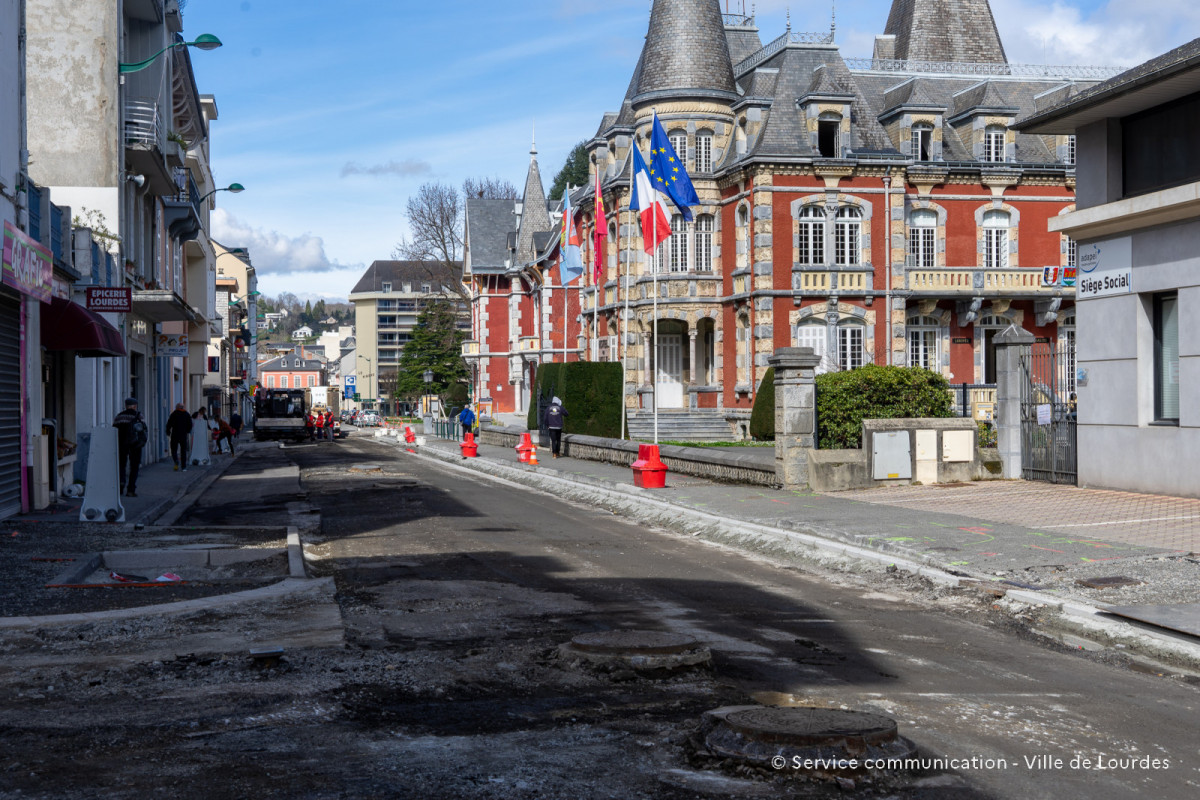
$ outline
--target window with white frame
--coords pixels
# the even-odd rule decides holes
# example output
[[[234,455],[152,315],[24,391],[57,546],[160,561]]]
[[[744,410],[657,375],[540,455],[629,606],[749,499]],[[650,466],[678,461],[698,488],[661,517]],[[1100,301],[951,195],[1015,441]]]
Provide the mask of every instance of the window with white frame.
[[[925,316],[919,316],[908,319],[908,366],[913,367],[918,367],[930,370],[937,370],[939,351],[940,323],[936,318]]]
[[[797,223],[798,245],[798,263],[804,265],[819,265],[824,264],[824,238],[825,218],[824,209],[815,205],[809,205],[801,209]]]
[[[1076,163],[1076,135],[1067,135],[1066,142],[1065,163],[1072,165]]]
[[[274,375],[268,375],[267,378],[267,385],[266,383],[267,388],[276,388],[276,381]]]
[[[681,131],[677,131],[672,133],[668,136],[671,146],[682,163],[687,164],[687,134]]]
[[[908,247],[908,266],[923,268],[934,268],[936,264],[936,235],[938,219],[936,211],[925,209],[913,210],[910,216],[910,225]]]
[[[984,131],[983,150],[983,162],[1005,162],[1006,129],[999,126],[990,126]]]
[[[863,325],[853,324],[840,326],[838,330],[838,364],[840,369],[847,370],[861,367],[865,364],[864,347],[865,338]]]
[[[687,224],[681,214],[674,214],[671,221],[671,228],[672,234],[667,241],[669,248],[669,267],[671,272],[685,272],[688,268],[688,247]]]
[[[280,381],[280,388],[285,389],[289,388],[289,376],[285,375],[281,375],[279,379]]]
[[[694,267],[696,271],[705,272],[711,272],[713,268],[713,244],[714,216],[706,214],[695,217],[694,248]]]
[[[380,290],[384,293],[390,293],[392,290],[392,284],[389,282],[383,282]]]
[[[1078,251],[1077,242],[1069,236],[1064,236],[1065,242],[1065,254],[1066,266],[1071,267],[1078,267]]]
[[[827,328],[823,322],[811,322],[798,325],[796,331],[796,347],[811,348],[816,356],[820,357],[820,362],[815,370],[819,373],[823,373],[828,370],[827,353]]]
[[[983,217],[984,255],[984,267],[990,269],[1006,269],[1009,264],[1009,235],[1010,217],[1007,212],[999,210],[986,211]]]
[[[1060,386],[1065,387],[1066,391],[1072,393],[1076,391],[1076,358],[1075,354],[1076,336],[1076,318],[1073,312],[1062,317],[1058,324],[1057,335],[1061,358],[1059,362],[1060,374],[1058,378]]]
[[[698,172],[712,172],[712,134],[708,133],[698,133],[696,138],[695,170]]]
[[[932,126],[925,124],[921,124],[911,127],[911,157],[917,161],[927,161],[932,160]]]
[[[844,206],[838,209],[835,221],[835,263],[844,266],[857,265],[861,263],[861,222],[862,214],[861,209],[855,206]]]

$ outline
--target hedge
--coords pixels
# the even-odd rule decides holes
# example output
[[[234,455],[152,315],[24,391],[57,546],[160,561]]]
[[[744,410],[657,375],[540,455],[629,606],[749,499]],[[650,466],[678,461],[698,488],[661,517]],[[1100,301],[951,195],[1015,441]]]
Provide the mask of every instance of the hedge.
[[[949,384],[943,376],[923,368],[868,365],[857,369],[823,374],[816,377],[816,400],[818,448],[823,449],[851,449],[861,447],[863,419],[886,419],[954,416]]]
[[[770,366],[764,374],[756,394],[751,415],[749,430],[750,436],[757,441],[773,441],[775,437],[775,395],[774,368]]]
[[[559,396],[568,415],[564,424],[565,432],[609,438],[620,438],[624,405],[621,364],[612,362],[571,362],[566,364],[550,363],[539,365],[535,376],[534,391],[527,417],[527,425],[530,430],[539,428],[537,396],[542,395],[548,401],[554,396]]]

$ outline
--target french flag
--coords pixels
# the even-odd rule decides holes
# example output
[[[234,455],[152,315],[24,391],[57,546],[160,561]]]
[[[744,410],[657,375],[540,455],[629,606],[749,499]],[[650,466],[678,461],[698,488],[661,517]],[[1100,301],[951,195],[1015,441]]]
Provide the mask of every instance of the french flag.
[[[630,208],[640,212],[645,253],[653,254],[658,246],[671,235],[670,222],[662,195],[658,192],[645,162],[638,148],[632,147],[634,180]]]

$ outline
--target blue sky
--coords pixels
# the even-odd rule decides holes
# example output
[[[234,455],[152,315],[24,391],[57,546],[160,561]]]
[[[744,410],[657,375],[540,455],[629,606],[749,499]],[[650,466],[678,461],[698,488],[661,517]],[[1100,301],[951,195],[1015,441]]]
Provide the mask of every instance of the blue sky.
[[[603,112],[619,108],[647,30],[649,0],[522,0],[518,1],[310,0],[190,0],[184,10],[185,36],[216,33],[226,45],[213,52],[191,51],[200,92],[215,94],[220,116],[211,128],[213,168],[218,185],[245,184],[244,194],[220,193],[212,227],[215,238],[229,246],[249,246],[265,294],[291,291],[304,298],[344,298],[371,261],[388,258],[405,231],[403,212],[407,198],[424,182],[436,180],[459,186],[466,177],[496,176],[523,186],[532,129],[536,125],[539,161],[547,188],[574,143],[594,135]],[[1146,5],[1088,0],[991,0],[1010,62],[1130,66],[1190,40],[1200,32],[1200,5],[1193,0],[1162,0]],[[837,39],[844,56],[869,56],[874,35],[883,31],[891,0],[840,0],[837,9]],[[830,6],[819,13],[788,0],[759,0],[755,3],[761,38],[767,42],[784,32],[790,4],[793,30],[829,30]],[[729,0],[730,11],[741,11],[740,0]]]

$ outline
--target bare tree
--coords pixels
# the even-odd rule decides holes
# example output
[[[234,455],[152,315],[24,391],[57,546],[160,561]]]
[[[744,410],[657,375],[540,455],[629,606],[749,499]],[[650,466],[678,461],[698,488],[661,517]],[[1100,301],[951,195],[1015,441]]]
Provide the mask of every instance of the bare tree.
[[[392,257],[398,260],[426,262],[429,277],[438,285],[447,285],[454,294],[466,299],[466,291],[461,282],[461,259],[466,198],[507,199],[516,200],[519,196],[517,189],[510,182],[497,178],[465,180],[461,193],[448,184],[436,182],[424,183],[406,204],[406,217],[412,237],[402,239],[393,250]]]

